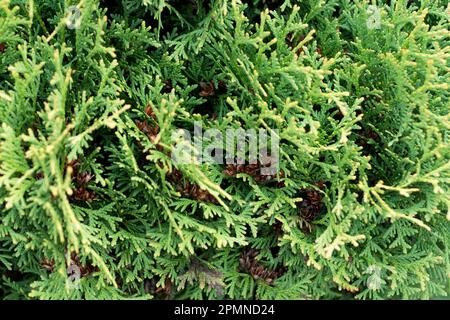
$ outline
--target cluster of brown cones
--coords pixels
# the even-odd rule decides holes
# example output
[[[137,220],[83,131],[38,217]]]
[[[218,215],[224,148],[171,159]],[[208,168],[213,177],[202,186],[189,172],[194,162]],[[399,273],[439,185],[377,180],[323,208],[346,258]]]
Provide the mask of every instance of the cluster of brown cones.
[[[43,259],[45,260],[41,261],[40,266],[47,271],[51,273],[54,272],[54,261],[53,259],[49,260],[47,259]]]
[[[208,191],[201,188],[196,184],[189,181],[182,181],[184,180],[182,172],[176,169],[172,169],[174,170],[168,175],[168,179],[172,184],[176,186],[177,191],[185,198],[193,199],[204,202],[208,202],[218,204],[217,199],[213,196]]]
[[[264,165],[259,161],[255,164],[227,164],[224,171],[224,174],[231,177],[235,177],[238,174],[243,173],[248,175],[252,177],[256,183],[261,184],[266,184],[274,181],[277,177],[282,178],[285,172],[281,171],[277,174],[276,170],[270,170],[270,161]],[[276,186],[282,187],[284,186],[284,182],[278,182]],[[262,169],[267,169],[269,174],[263,174]]]
[[[72,198],[77,201],[92,201],[95,199],[96,195],[94,191],[88,190],[87,186],[94,177],[94,175],[90,173],[84,172],[79,172],[80,164],[78,160],[74,160],[67,164],[67,167],[71,167],[73,170],[72,176],[72,180],[75,184],[75,188],[73,192]]]
[[[279,277],[283,275],[285,271],[283,269],[277,270],[270,270],[266,268],[260,263],[258,262],[256,258],[259,254],[258,250],[251,248],[251,249],[244,251],[241,255],[239,260],[240,264],[240,270],[247,273],[251,274],[255,280],[261,279],[262,280],[269,284],[273,284],[274,281]]]
[[[160,130],[159,126],[155,124],[151,124],[146,120],[142,121],[138,120],[135,120],[136,125],[139,129],[142,132],[147,135],[148,138],[153,142],[155,141],[158,134]],[[156,116],[150,104],[145,108],[145,113],[156,122],[157,121]]]
[[[100,271],[98,267],[91,264],[83,265],[81,264],[80,259],[76,253],[72,253],[71,256],[71,260],[80,270],[81,276],[84,277],[89,275],[95,272],[99,272]]]
[[[200,82],[200,88],[201,90],[199,95],[202,97],[211,97],[221,92],[226,91],[226,86],[225,84],[221,79],[218,83],[218,85],[217,90],[214,83],[212,80],[208,82]]]
[[[3,53],[4,52],[6,48],[6,44],[2,43],[0,43],[0,53]]]
[[[95,272],[99,272],[99,268],[90,264],[86,265],[82,265],[80,261],[80,259],[76,253],[72,252],[71,255],[71,263],[78,267],[80,271],[80,275],[81,277],[85,277]],[[55,264],[54,260],[52,259],[44,259],[40,264],[42,268],[51,273],[54,272]]]
[[[300,215],[305,222],[309,223],[315,220],[321,214],[323,207],[323,197],[322,193],[318,190],[311,188],[300,189],[299,194],[298,194],[303,200],[297,204],[297,206],[300,212]],[[324,182],[319,182],[315,184],[321,191],[324,187]]]

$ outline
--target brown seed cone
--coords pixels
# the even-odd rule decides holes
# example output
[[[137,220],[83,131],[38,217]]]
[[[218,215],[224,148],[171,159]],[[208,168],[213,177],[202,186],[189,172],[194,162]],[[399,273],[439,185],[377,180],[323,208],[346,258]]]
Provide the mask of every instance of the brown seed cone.
[[[284,269],[274,270],[270,270],[266,268],[260,263],[255,259],[259,253],[256,249],[252,248],[248,250],[243,252],[242,253],[239,260],[241,270],[248,273],[252,275],[255,280],[260,279],[271,285],[276,279],[282,275],[285,271]]]
[[[139,130],[147,136],[149,140],[154,144],[160,131],[160,127],[156,124],[151,124],[146,120],[142,121],[138,120],[135,120],[135,123]],[[150,103],[146,106],[145,111],[145,113],[156,122],[157,122],[157,118],[155,113],[154,113],[152,105]],[[162,152],[163,151],[163,147],[157,143],[156,148],[157,150]],[[142,149],[142,146],[139,142],[139,144]]]
[[[93,179],[94,175],[90,173],[84,172],[80,173],[78,173],[75,178],[78,185],[84,185],[88,183]]]
[[[208,82],[200,82],[200,86],[201,90],[200,95],[202,97],[208,97],[213,96],[216,94],[215,89],[214,82],[212,81]]]
[[[40,264],[42,268],[51,273],[54,271],[54,265],[55,263],[53,259],[49,260],[48,259],[44,259]]]
[[[300,203],[296,204],[299,209],[300,215],[305,222],[309,223],[315,220],[320,215],[323,208],[323,196],[321,192],[315,189],[310,188],[308,189],[303,189],[299,191],[299,196],[303,199]],[[319,182],[315,184],[321,189],[325,188],[323,182]]]
[[[154,113],[152,105],[150,103],[146,106],[145,111],[145,113],[150,117],[156,121],[157,119],[156,114]]]
[[[80,259],[76,253],[72,251],[71,255],[71,259],[74,264],[80,269],[80,273],[82,277],[84,277],[90,275],[91,273],[98,272],[100,271],[98,267],[91,264],[83,265],[81,264]]]
[[[90,264],[84,265],[82,265],[79,258],[76,253],[72,252],[71,255],[71,261],[78,267],[80,271],[80,275],[83,277],[90,275],[92,273],[100,271],[99,268]],[[51,273],[54,272],[55,268],[55,263],[53,259],[44,259],[40,264],[42,268],[46,270]]]
[[[273,174],[267,175],[262,175],[261,169],[270,167],[270,162],[264,166],[259,160],[256,164],[227,164],[223,173],[228,176],[233,177],[240,173],[244,173],[252,177],[256,183],[261,184],[269,183],[276,179],[277,179],[278,175],[275,171]],[[279,174],[280,178],[284,176],[284,172],[282,170]],[[281,187],[285,185],[280,182],[276,185]]]
[[[95,200],[96,196],[95,192],[88,190],[87,186],[89,182],[91,182],[94,177],[94,175],[90,173],[84,172],[79,172],[80,164],[79,160],[73,160],[67,164],[65,170],[69,167],[73,168],[72,176],[72,180],[75,185],[75,189],[71,198],[77,201],[91,201]]]
[[[188,198],[193,199],[204,202],[208,202],[218,204],[217,199],[206,190],[203,189],[194,183],[188,181],[184,181],[182,172],[176,169],[174,169],[168,176],[168,181],[172,183],[176,187],[177,191],[181,193],[182,196]]]
[[[159,127],[157,126],[153,126],[149,124],[148,124],[147,120],[142,121],[136,120],[135,123],[139,130],[148,136],[148,137],[152,142],[155,139],[159,132]]]
[[[95,200],[96,196],[96,193],[93,191],[88,190],[84,187],[80,187],[73,191],[73,198],[78,201],[87,201],[89,202]]]

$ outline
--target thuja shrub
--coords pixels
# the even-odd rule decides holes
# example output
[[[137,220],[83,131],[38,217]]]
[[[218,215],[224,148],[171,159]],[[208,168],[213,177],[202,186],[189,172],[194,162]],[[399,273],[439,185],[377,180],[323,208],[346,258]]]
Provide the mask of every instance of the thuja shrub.
[[[449,295],[450,260],[449,27],[450,7],[445,0],[349,1],[177,0],[65,0],[0,0],[0,296],[5,299],[374,299],[400,298],[425,299]],[[172,156],[176,144],[172,134],[180,128],[193,133],[200,123],[203,130],[262,129],[276,133],[279,139],[279,169],[271,175],[262,175],[263,163],[178,163]]]

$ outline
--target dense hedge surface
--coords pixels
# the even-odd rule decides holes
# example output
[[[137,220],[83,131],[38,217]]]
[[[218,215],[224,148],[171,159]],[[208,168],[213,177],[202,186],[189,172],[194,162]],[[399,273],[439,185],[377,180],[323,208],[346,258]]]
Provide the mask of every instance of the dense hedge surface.
[[[0,297],[6,299],[366,299],[395,298],[425,299],[448,296],[450,289],[450,126],[449,111],[450,7],[445,0],[386,1],[342,0],[210,0],[80,0],[0,0]],[[262,178],[259,165],[179,164],[170,157],[174,145],[172,134],[178,128],[194,131],[194,122],[223,131],[233,128],[277,130],[280,140],[280,169],[277,175]]]

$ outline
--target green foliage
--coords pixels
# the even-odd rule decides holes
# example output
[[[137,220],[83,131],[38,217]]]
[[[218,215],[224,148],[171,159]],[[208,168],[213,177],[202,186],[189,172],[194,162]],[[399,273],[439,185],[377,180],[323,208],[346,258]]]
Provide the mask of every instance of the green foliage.
[[[118,0],[110,1],[0,0],[0,297],[7,299],[336,299],[435,298],[450,294],[450,130],[449,112],[450,6],[443,0],[406,1],[224,0]],[[223,132],[230,128],[277,130],[280,138],[280,174],[270,183],[261,183],[249,173],[227,175],[224,164],[177,165],[169,155],[173,150],[172,134],[178,127],[193,131],[194,121]],[[368,5],[377,5],[381,12],[380,28],[368,27]],[[80,10],[80,28],[68,28],[69,8],[75,4]],[[81,270],[81,280],[74,289],[67,269],[75,263]],[[315,220],[304,218],[305,204],[317,209]],[[374,269],[380,270],[377,289],[368,285]],[[205,83],[214,86],[212,95],[203,94]],[[249,247],[258,251],[256,258],[247,254]]]

